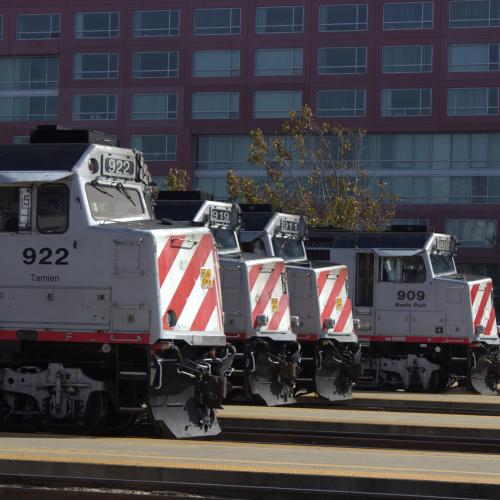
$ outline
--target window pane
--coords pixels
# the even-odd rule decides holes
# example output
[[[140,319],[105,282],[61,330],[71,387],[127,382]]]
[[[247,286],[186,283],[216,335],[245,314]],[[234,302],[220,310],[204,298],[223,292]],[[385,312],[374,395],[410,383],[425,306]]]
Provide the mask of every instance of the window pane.
[[[326,90],[324,91],[318,91],[317,102],[317,115],[321,117],[346,117],[365,116],[366,112],[365,96],[366,94],[365,90]]]
[[[199,50],[194,52],[193,57],[193,77],[235,77],[240,76],[240,50],[217,50],[203,51]]]
[[[368,6],[365,4],[344,4],[342,5],[323,5],[319,7],[319,31],[323,32],[334,31],[350,31],[367,30],[368,24]]]
[[[487,220],[475,219],[471,220],[455,219],[449,219],[445,221],[445,232],[454,235],[458,240],[460,245],[466,247],[494,247],[496,243],[496,220]]]
[[[19,122],[40,121],[49,121],[57,119],[58,115],[58,96],[7,96],[5,97],[0,97],[0,121],[4,122],[21,121]]]
[[[282,49],[255,49],[255,76],[279,76],[302,75],[303,71],[303,48],[286,48]]]
[[[142,151],[146,161],[176,161],[176,135],[134,135],[131,139],[131,147],[138,150]]]
[[[177,36],[179,35],[179,24],[180,14],[179,10],[161,10],[157,11],[138,11],[134,12],[133,23],[133,31],[134,37],[154,37]]]
[[[448,60],[448,70],[451,72],[478,72],[499,71],[499,57],[498,44],[476,44],[458,45],[449,45]]]
[[[431,89],[387,89],[382,91],[382,116],[386,117],[395,116],[431,116]]]
[[[318,54],[318,74],[341,74],[366,73],[367,67],[367,51],[366,47],[341,47],[335,48],[320,48]]]
[[[256,12],[256,33],[276,33],[299,32],[303,31],[303,6],[285,6],[283,7],[257,7]]]
[[[37,228],[39,232],[44,233],[60,234],[67,231],[69,219],[69,190],[67,186],[55,184],[46,184],[39,187],[37,193]]]
[[[498,115],[498,88],[469,88],[465,89],[448,89],[448,116],[491,115]]]
[[[413,29],[433,29],[433,17],[434,1],[427,1],[425,2],[386,3],[384,5],[384,30]]]
[[[178,52],[142,52],[133,54],[133,78],[178,78],[178,63],[179,57]]]
[[[49,39],[55,39],[60,37],[60,14],[18,14],[16,17],[16,37],[18,40]]]
[[[194,26],[194,35],[221,35],[240,34],[240,9],[236,8],[221,8],[217,9],[195,9]]]
[[[401,46],[383,47],[383,73],[403,73],[428,72],[432,72],[432,46],[428,45],[416,45],[412,46]]]
[[[204,92],[202,93],[193,93],[192,98],[192,119],[235,119],[239,118],[239,92]]]
[[[56,57],[0,57],[0,90],[12,90],[57,89],[59,84],[59,59]]]
[[[106,54],[75,54],[74,57],[74,70],[73,68],[74,79],[78,80],[83,79],[116,79],[118,75],[118,54]]]
[[[492,27],[500,25],[500,0],[450,0],[449,5],[449,26],[453,28],[469,28],[474,27],[478,28],[485,27]]]
[[[90,12],[88,13],[77,13],[75,16],[75,39],[96,38],[115,38],[119,36],[119,12]]]
[[[254,92],[254,118],[288,118],[291,111],[299,111],[302,105],[302,91],[263,91],[263,92]]]
[[[100,95],[77,95],[73,96],[73,120],[116,120],[117,116],[117,96],[112,94],[104,94]]]
[[[160,120],[177,119],[177,94],[171,93],[167,93],[165,94],[134,94],[132,101],[132,120]]]

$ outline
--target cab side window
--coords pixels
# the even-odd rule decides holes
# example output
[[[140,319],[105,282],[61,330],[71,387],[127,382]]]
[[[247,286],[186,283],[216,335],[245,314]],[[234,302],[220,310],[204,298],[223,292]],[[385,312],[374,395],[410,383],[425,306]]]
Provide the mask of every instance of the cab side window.
[[[404,257],[402,260],[402,270],[403,282],[408,283],[423,283],[426,279],[426,275],[425,264],[422,256],[416,255],[414,256]]]
[[[401,259],[398,257],[385,257],[381,259],[381,272],[380,274],[382,282],[401,282]]]
[[[19,228],[19,188],[15,187],[0,187],[0,232],[17,232]]]
[[[69,190],[66,185],[58,184],[44,184],[39,187],[37,193],[37,230],[42,233],[61,234],[67,231],[69,219]]]

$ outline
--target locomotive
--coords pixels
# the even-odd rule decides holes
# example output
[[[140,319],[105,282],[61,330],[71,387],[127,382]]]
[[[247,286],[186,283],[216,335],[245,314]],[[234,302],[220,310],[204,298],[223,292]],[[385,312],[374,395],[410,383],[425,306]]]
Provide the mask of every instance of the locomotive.
[[[339,232],[329,229],[312,229],[306,242],[307,252],[310,257],[340,261],[347,264],[353,284],[353,311],[359,327],[357,331],[363,350],[362,374],[359,386],[386,387],[427,391],[442,391],[447,389],[453,381],[464,381],[470,389],[483,394],[497,394],[499,343],[495,309],[492,302],[492,281],[488,278],[457,273],[454,261],[457,246],[454,236],[423,231],[401,231],[372,233],[362,232]]]
[[[311,261],[307,259],[304,243],[307,231],[305,218],[300,216],[268,211],[258,211],[267,206],[250,205],[243,207],[240,240],[243,249],[252,253],[280,257],[285,259],[289,290],[291,314],[298,318],[292,327],[297,336],[302,352],[301,367],[303,371],[297,381],[297,391],[314,392],[331,401],[352,398],[352,389],[357,377],[360,364],[360,347],[354,329],[351,302],[348,293],[348,278],[347,267],[329,262]]]
[[[228,389],[227,377],[234,357],[234,348],[227,346],[223,329],[222,304],[216,244],[209,229],[178,224],[162,225],[153,216],[150,176],[141,152],[114,146],[103,134],[44,126],[31,133],[31,144],[0,146],[0,238],[3,255],[0,264],[0,418],[2,422],[30,422],[46,427],[71,425],[93,432],[123,429],[139,415],[151,418],[162,433],[179,437],[214,435],[221,431],[215,413]]]
[[[207,196],[199,192],[160,192],[155,204],[155,214],[159,219],[167,218],[195,225],[203,225],[210,228],[218,245],[225,333],[228,341],[237,349],[233,369],[230,378],[231,388],[230,399],[243,396],[248,402],[260,397],[269,406],[295,403],[294,394],[300,358],[300,346],[292,330],[290,313],[288,287],[284,261],[280,258],[242,253],[236,231],[239,226],[239,209],[237,205],[209,200]]]

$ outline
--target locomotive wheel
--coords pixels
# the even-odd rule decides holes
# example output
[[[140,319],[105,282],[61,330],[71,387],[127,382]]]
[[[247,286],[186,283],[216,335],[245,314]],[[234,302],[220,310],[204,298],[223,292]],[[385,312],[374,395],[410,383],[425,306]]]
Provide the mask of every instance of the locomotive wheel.
[[[450,376],[448,371],[440,369],[442,370],[436,370],[432,372],[429,383],[429,392],[438,393],[445,392],[449,389],[450,383]]]
[[[94,391],[89,397],[85,411],[85,415],[83,419],[83,427],[90,433],[97,433],[103,430],[109,407],[108,399],[106,393],[102,391]]]

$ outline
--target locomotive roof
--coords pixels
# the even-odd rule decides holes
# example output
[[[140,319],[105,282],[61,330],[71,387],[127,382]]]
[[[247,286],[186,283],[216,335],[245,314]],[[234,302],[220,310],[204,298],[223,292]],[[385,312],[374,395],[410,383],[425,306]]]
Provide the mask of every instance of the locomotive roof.
[[[264,229],[269,221],[273,216],[275,212],[242,212],[241,217],[243,225],[244,230],[249,231],[255,231],[264,230]]]
[[[31,144],[27,145],[0,145],[0,171],[71,171],[87,149],[89,144]]]
[[[326,229],[309,229],[306,243],[306,247],[342,248],[375,248],[398,249],[407,249],[424,248],[434,233],[428,232],[341,232]]]

